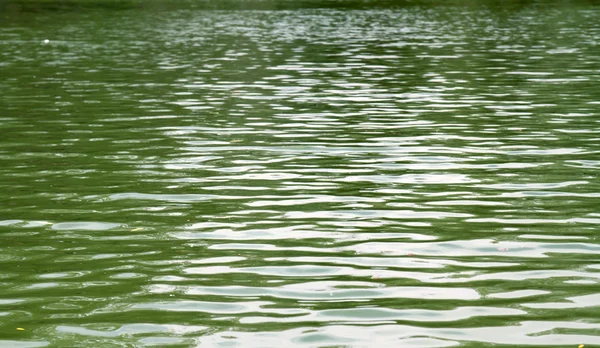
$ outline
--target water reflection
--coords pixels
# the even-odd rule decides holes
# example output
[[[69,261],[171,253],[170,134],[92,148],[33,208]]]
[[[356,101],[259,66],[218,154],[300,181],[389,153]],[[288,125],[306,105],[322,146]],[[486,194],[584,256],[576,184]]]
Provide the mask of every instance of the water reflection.
[[[427,6],[326,9],[312,8],[275,11],[206,11],[193,4],[188,10],[151,10],[18,13],[0,22],[1,85],[3,90],[1,133],[0,263],[5,271],[0,276],[0,324],[7,333],[0,345],[15,347],[67,346],[93,344],[112,346],[281,346],[394,346],[437,347],[487,345],[573,346],[597,342],[599,268],[593,257],[599,255],[596,170],[599,130],[594,116],[599,94],[593,83],[600,73],[596,43],[598,10],[581,2],[568,8]]]

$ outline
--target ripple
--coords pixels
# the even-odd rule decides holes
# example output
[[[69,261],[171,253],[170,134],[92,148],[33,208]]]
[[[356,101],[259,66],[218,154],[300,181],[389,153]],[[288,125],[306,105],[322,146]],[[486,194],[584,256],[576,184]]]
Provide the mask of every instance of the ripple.
[[[62,223],[56,223],[52,225],[52,230],[67,231],[74,230],[95,231],[99,231],[108,230],[116,228],[121,225],[117,223],[97,222],[64,222]]]
[[[598,343],[599,272],[597,155],[600,141],[596,108],[600,62],[596,53],[600,11],[581,0],[569,4],[478,6],[381,2],[255,1],[146,3],[118,12],[113,4],[94,2],[81,7],[12,1],[0,24],[1,119],[0,219],[0,327],[4,335],[0,347],[112,346],[117,347],[175,346],[304,347],[346,346],[369,347],[589,346]]]

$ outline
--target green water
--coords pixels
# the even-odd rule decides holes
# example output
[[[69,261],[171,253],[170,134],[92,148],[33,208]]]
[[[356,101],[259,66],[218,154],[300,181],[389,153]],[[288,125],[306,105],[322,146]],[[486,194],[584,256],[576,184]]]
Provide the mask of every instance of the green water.
[[[555,347],[600,346],[600,180],[600,8],[592,2],[405,2],[214,2],[91,2],[3,1],[0,10],[0,347]]]

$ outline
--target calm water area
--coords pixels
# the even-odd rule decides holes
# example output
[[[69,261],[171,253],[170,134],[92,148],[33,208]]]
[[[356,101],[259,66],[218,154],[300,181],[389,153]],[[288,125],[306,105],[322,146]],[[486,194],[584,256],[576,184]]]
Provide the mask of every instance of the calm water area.
[[[600,6],[590,1],[452,1],[381,2],[307,1],[153,2],[148,5],[104,0],[81,2],[2,0],[0,4],[0,347],[510,347],[600,347]]]

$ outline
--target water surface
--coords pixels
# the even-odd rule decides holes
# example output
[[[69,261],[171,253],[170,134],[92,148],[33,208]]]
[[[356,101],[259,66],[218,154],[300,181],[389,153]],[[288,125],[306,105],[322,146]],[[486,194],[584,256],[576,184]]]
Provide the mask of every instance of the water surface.
[[[215,9],[202,5],[60,8],[7,6],[0,16],[0,307],[1,347],[205,347],[573,347],[600,343],[600,242],[599,237],[600,101],[600,8],[581,1],[565,6],[512,2],[510,6],[412,4],[408,6],[286,6],[246,9],[234,6]]]

